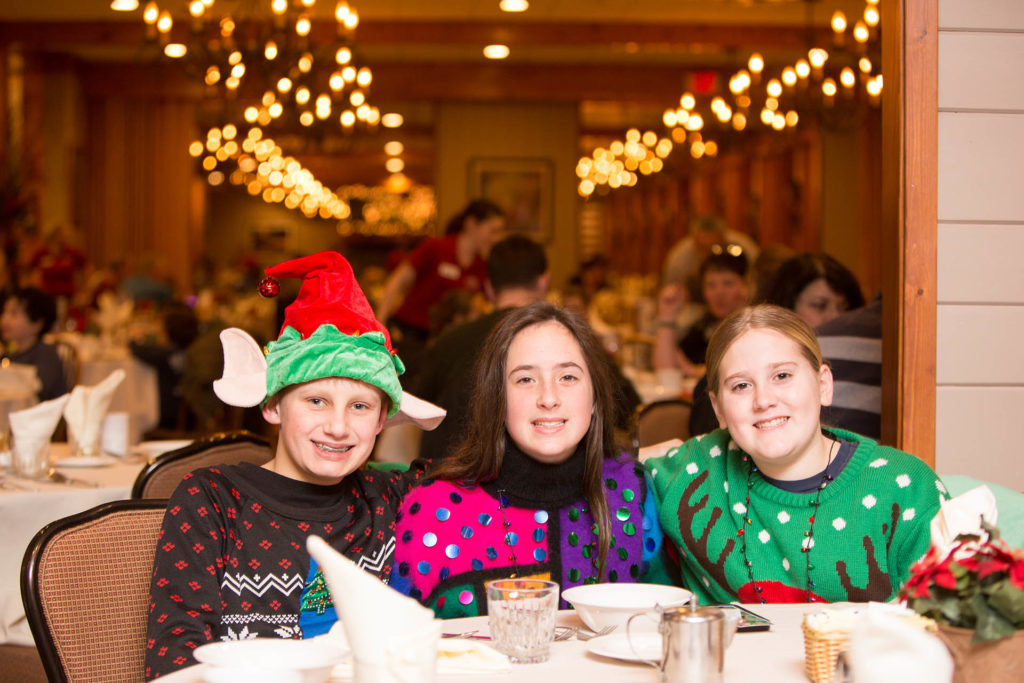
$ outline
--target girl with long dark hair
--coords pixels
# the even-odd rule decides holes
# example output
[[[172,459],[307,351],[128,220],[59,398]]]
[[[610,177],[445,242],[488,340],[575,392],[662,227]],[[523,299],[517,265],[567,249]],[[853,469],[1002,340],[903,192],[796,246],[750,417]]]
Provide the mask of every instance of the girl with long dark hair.
[[[564,588],[585,583],[650,581],[665,576],[659,561],[661,537],[642,467],[614,446],[609,358],[588,325],[574,314],[549,304],[537,303],[511,312],[487,339],[477,366],[468,432],[456,451],[431,474],[431,481],[407,494],[400,511],[392,584],[434,609],[443,618],[486,613],[484,581],[512,576],[550,577]]]

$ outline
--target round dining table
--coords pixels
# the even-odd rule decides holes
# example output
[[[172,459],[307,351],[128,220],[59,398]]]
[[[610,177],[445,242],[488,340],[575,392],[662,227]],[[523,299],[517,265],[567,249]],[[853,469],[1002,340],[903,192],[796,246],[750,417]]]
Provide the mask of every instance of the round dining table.
[[[821,605],[790,604],[786,605],[747,605],[752,610],[772,621],[770,631],[739,632],[726,652],[724,678],[725,682],[748,683],[755,680],[761,683],[805,683],[803,637],[801,627],[804,614],[820,611]],[[568,681],[589,681],[635,683],[658,683],[660,672],[650,665],[593,654],[592,649],[599,649],[601,642],[598,638],[586,641],[571,639],[551,643],[550,660],[534,664],[514,664],[508,673],[450,674],[439,673],[436,680],[440,683],[465,683],[469,681],[500,681],[510,683],[564,683]],[[474,632],[478,636],[488,636],[487,616],[445,620],[441,629],[446,633],[460,633]],[[198,664],[160,678],[167,683],[203,683],[207,664]],[[563,610],[558,613],[557,623],[564,626],[584,627],[574,610]],[[331,676],[330,681],[350,680],[350,676]],[[603,638],[622,637],[623,633],[614,632]]]
[[[67,443],[50,443],[50,460],[60,474],[72,478],[70,482],[24,479],[9,473],[1,475],[0,488],[0,557],[0,644],[34,645],[24,613],[19,580],[23,555],[30,541],[40,529],[55,520],[81,512],[101,504],[130,497],[131,487],[146,461],[141,457],[109,458],[104,466],[88,467],[62,466],[60,462],[71,456]]]

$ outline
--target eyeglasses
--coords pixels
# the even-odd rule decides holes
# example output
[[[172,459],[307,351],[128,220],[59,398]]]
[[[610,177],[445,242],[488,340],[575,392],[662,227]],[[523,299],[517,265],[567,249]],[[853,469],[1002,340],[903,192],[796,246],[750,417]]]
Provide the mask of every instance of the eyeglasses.
[[[719,255],[724,253],[734,257],[739,257],[743,255],[744,251],[743,247],[741,245],[734,243],[728,243],[726,244],[713,244],[710,250],[712,254]]]

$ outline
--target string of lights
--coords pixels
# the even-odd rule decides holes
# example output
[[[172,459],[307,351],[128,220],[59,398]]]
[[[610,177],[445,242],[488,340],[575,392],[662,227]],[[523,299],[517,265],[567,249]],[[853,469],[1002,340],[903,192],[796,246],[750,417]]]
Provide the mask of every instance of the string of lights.
[[[718,156],[721,138],[755,130],[787,131],[798,127],[803,115],[829,120],[838,112],[879,104],[884,80],[878,69],[879,0],[866,0],[862,16],[852,23],[841,10],[833,12],[830,23],[833,34],[832,53],[820,46],[812,46],[805,57],[790,64],[774,66],[770,72],[761,53],[755,52],[750,55],[745,68],[737,70],[728,80],[728,94],[710,94],[702,100],[696,92],[687,91],[680,96],[679,105],[665,110],[661,119],[668,136],[649,130],[642,133],[635,127],[626,132],[625,139],[597,149],[577,162],[578,194],[588,198],[602,185],[612,189],[635,185],[640,176],[659,172],[674,145],[686,148],[693,159]]]

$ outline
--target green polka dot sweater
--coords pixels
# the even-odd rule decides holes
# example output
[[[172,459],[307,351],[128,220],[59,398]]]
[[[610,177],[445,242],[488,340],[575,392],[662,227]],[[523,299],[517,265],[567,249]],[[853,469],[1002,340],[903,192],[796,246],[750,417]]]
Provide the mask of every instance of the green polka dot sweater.
[[[946,494],[944,486],[927,464],[915,457],[852,433],[836,429],[835,436],[858,444],[853,457],[841,473],[820,492],[819,506],[814,514],[815,493],[802,494],[787,492],[768,483],[757,472],[750,477],[749,508],[746,501],[749,462],[724,429],[694,438],[664,456],[646,461],[659,502],[658,514],[663,531],[678,552],[683,584],[697,593],[702,603],[723,602],[884,601],[893,597],[914,563],[930,546],[929,524]],[[813,534],[808,537],[813,516]]]

